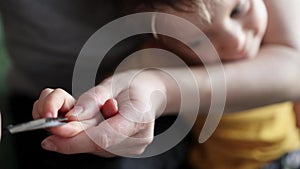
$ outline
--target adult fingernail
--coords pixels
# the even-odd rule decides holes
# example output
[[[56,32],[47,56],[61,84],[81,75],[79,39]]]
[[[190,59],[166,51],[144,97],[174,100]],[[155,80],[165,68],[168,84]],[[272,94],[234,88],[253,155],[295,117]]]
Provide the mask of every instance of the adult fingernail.
[[[51,141],[49,140],[44,140],[41,145],[42,147],[43,148],[49,151],[56,151],[57,149],[56,145]]]

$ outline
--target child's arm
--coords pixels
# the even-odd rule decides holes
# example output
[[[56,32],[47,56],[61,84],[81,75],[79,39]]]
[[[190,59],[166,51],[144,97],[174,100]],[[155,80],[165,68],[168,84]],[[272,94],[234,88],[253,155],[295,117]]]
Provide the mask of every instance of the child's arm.
[[[227,93],[226,104],[226,111],[236,111],[265,105],[288,100],[300,100],[300,77],[300,51],[300,0],[294,0],[287,1],[281,0],[265,0],[269,16],[268,26],[261,50],[256,58],[249,60],[227,63],[224,66],[226,78]],[[210,84],[205,82],[209,81],[209,77],[203,67],[193,68],[193,70],[198,79],[200,85],[201,111],[206,113],[209,109],[210,99],[208,96],[211,94]],[[172,105],[177,105],[179,103],[171,100]]]
[[[264,41],[265,44],[269,44],[278,45],[300,51],[300,33],[298,28],[300,27],[300,23],[299,16],[300,12],[299,8],[300,2],[297,0],[291,0],[287,2],[283,0],[265,0],[266,7],[269,14],[269,20],[267,30]]]

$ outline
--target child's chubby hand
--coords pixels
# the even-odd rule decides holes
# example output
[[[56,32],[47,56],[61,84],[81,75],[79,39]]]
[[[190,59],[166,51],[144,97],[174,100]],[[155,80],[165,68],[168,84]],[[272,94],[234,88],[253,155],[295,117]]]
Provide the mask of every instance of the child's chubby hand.
[[[294,109],[296,120],[297,127],[300,129],[300,102],[296,102],[295,104],[294,102]]]
[[[55,89],[45,88],[41,93],[38,100],[33,105],[32,115],[34,119],[44,118],[67,117],[68,119],[68,123],[64,125],[47,129],[53,134],[60,137],[72,137],[76,135],[82,131],[90,127],[98,124],[100,120],[100,116],[98,116],[99,112],[99,108],[94,106],[90,107],[92,113],[91,113],[86,117],[77,118],[77,114],[83,111],[80,105],[75,105],[76,101],[69,93],[62,89]],[[92,98],[83,96],[78,99],[85,103],[89,101],[93,102],[93,100],[89,100],[83,101],[87,98]]]

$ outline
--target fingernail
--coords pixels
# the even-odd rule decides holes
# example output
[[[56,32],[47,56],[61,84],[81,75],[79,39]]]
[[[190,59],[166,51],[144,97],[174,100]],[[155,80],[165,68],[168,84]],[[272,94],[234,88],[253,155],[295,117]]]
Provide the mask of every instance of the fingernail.
[[[56,151],[57,149],[56,145],[51,141],[49,140],[44,140],[41,145],[42,147],[43,148],[49,151]]]
[[[45,114],[45,118],[52,118],[53,116],[51,112],[48,112]]]
[[[77,117],[83,112],[83,108],[80,106],[75,106],[72,111],[66,114],[66,116],[72,116]]]

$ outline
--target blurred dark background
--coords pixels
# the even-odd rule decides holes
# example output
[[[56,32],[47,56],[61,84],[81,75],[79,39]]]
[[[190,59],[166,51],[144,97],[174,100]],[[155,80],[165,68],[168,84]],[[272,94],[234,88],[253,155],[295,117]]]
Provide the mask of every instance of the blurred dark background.
[[[8,87],[6,83],[6,74],[10,63],[6,53],[5,48],[3,41],[2,27],[1,20],[0,23],[0,110],[1,112],[5,112],[7,111],[6,102],[6,98],[8,91]],[[13,146],[9,137],[3,139],[0,144],[0,169],[12,169],[16,168],[14,161],[14,151]],[[10,122],[10,117],[6,114],[2,114],[2,126],[6,126],[11,123]]]

